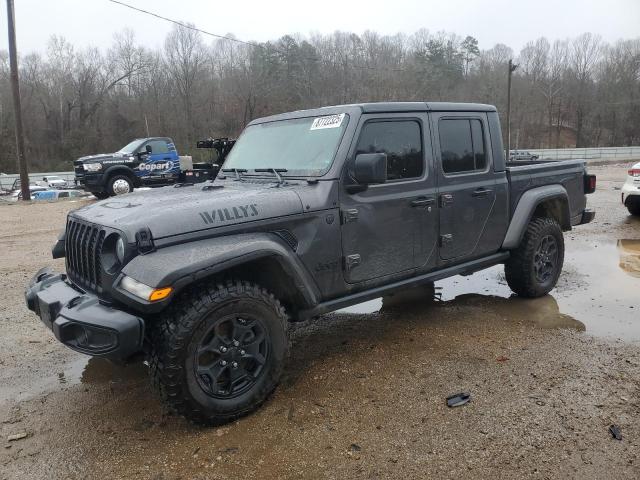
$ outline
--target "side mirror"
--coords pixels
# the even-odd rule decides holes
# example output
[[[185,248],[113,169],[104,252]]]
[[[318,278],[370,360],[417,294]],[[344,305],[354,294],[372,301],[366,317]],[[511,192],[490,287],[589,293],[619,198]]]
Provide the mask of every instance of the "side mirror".
[[[354,166],[354,176],[357,182],[362,185],[386,183],[387,177],[387,155],[384,153],[367,153],[365,154],[360,154],[356,156]]]
[[[147,154],[151,154],[152,153],[152,149],[151,145],[146,144],[148,145],[145,146],[145,150]]]

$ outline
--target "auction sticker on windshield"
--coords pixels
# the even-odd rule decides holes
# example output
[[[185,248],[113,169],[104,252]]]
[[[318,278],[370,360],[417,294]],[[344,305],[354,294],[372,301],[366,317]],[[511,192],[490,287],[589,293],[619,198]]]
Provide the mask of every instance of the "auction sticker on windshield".
[[[315,118],[310,128],[310,130],[326,129],[331,128],[336,128],[340,127],[345,116],[344,112],[343,114],[326,116]]]

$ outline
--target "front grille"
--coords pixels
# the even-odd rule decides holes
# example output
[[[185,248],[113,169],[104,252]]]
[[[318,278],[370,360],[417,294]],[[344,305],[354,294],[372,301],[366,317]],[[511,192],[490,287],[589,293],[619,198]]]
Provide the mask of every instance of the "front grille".
[[[72,281],[80,286],[91,290],[98,291],[102,291],[102,279],[101,256],[102,245],[105,237],[105,231],[99,227],[91,224],[80,222],[69,217],[67,224],[65,242],[66,264],[67,274]]]
[[[79,178],[83,178],[85,174],[84,168],[82,163],[77,163],[79,164],[74,164],[74,172],[76,177]]]

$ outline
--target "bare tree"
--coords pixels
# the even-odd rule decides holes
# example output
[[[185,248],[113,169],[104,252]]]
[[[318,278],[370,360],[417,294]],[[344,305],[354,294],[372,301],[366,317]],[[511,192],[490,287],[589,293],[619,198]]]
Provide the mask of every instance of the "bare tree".
[[[640,38],[619,41],[611,46],[590,33],[573,39],[551,43],[542,37],[527,44],[517,55],[504,43],[482,51],[474,37],[422,30],[412,34],[383,35],[369,30],[360,36],[349,32],[303,36],[295,34],[252,46],[225,38],[205,45],[199,32],[178,25],[167,37],[163,50],[148,50],[137,44],[134,33],[126,30],[116,34],[109,50],[75,49],[63,38],[53,36],[46,51],[21,58],[21,85],[28,154],[34,169],[70,169],[70,161],[79,155],[117,149],[132,138],[148,134],[172,136],[180,149],[197,155],[192,142],[201,136],[216,135],[235,136],[251,118],[294,109],[362,101],[409,100],[474,101],[495,104],[500,112],[505,111],[506,62],[515,57],[520,65],[513,78],[513,111],[514,139],[521,148],[640,144]],[[0,51],[0,149],[10,153],[14,147],[10,89],[6,52]],[[0,157],[0,170],[9,171],[13,166],[10,155]]]
[[[165,42],[165,50],[167,66],[177,91],[182,100],[182,104],[186,129],[186,138],[191,139],[194,128],[194,100],[199,94],[199,76],[205,65],[206,57],[201,35],[198,31],[182,26],[175,26],[168,36]]]

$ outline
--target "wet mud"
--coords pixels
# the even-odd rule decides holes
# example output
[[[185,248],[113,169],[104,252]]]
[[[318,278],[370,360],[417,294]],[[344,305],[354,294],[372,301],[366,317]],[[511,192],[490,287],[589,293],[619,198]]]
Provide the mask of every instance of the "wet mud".
[[[47,264],[62,269],[62,262],[50,260],[49,250],[58,232],[41,227],[55,222],[62,225],[67,205],[47,204],[37,211],[28,206],[0,207],[0,214],[10,230],[0,232],[0,288],[4,293],[0,321],[0,479],[36,478],[209,479],[254,478],[523,478],[640,478],[640,401],[640,301],[640,222],[619,205],[618,185],[626,170],[622,167],[598,167],[599,191],[588,200],[598,213],[595,222],[567,233],[565,267],[557,288],[544,298],[527,300],[512,296],[500,267],[435,283],[441,298],[435,302],[425,290],[373,301],[291,327],[292,351],[286,373],[277,391],[257,413],[220,428],[196,427],[164,410],[149,385],[147,367],[142,361],[122,366],[80,355],[61,347],[23,306],[22,287],[36,270]],[[445,397],[462,391],[472,393],[469,404],[448,409]],[[622,440],[614,440],[608,430],[611,423],[620,427]]]

